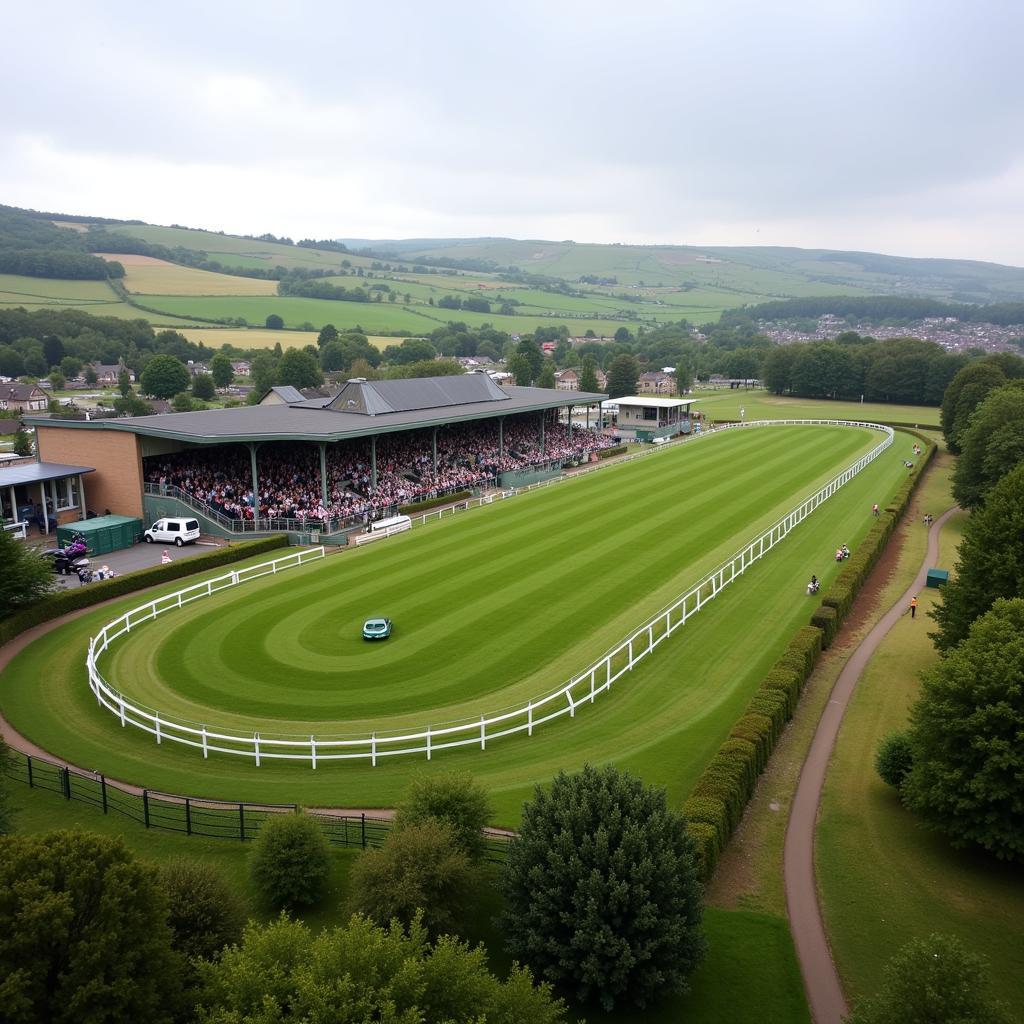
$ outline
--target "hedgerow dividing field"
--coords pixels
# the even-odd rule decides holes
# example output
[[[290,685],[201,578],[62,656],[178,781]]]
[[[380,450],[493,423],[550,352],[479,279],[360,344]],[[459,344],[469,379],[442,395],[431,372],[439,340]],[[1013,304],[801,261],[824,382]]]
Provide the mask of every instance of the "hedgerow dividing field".
[[[405,724],[420,726],[497,710],[555,688],[878,440],[880,435],[848,428],[780,427],[711,437],[492,506],[201,602],[149,624],[112,650],[104,664],[106,677],[138,700],[207,723],[298,733],[335,733]],[[342,764],[274,763],[257,768],[251,762],[156,742],[98,708],[85,682],[83,661],[88,635],[139,598],[89,614],[32,644],[10,665],[0,697],[5,715],[33,740],[83,766],[161,789],[237,799],[297,801],[318,805],[389,806],[415,771],[456,766],[470,769],[490,788],[500,821],[514,824],[524,797],[559,769],[612,760],[667,788],[672,801],[680,801],[794,628],[806,622],[813,606],[803,587],[812,571],[827,581],[836,569],[830,553],[843,541],[853,546],[869,525],[871,503],[888,499],[905,474],[900,440],[595,704],[535,732],[435,756],[429,766],[417,757]],[[395,619],[395,636],[384,644],[365,644],[360,637],[361,620],[379,614]]]

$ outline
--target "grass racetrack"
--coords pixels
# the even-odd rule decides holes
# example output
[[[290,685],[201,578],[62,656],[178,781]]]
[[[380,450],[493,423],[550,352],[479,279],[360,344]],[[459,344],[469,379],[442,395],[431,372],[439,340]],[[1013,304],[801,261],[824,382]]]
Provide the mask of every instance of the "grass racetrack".
[[[430,724],[497,710],[553,690],[880,439],[878,432],[826,427],[777,427],[716,435],[501,503],[201,601],[149,623],[116,643],[100,666],[110,683],[161,712],[215,725],[317,735]],[[667,787],[671,801],[680,802],[793,630],[807,621],[814,604],[802,588],[813,571],[827,583],[837,569],[830,555],[841,541],[854,545],[869,526],[871,503],[884,503],[903,479],[911,438],[897,435],[896,443],[594,705],[523,735],[438,754],[430,764],[417,757],[326,764],[268,763],[202,754],[121,726],[88,692],[83,665],[87,637],[103,623],[143,601],[137,597],[85,615],[32,644],[10,664],[0,694],[4,715],[30,739],[80,765],[159,789],[235,799],[302,802],[310,805],[389,806],[416,770],[467,767],[490,788],[500,823],[514,823],[533,784],[588,761],[613,761]],[[363,618],[385,614],[395,620],[395,636],[383,644],[367,644],[359,636]]]

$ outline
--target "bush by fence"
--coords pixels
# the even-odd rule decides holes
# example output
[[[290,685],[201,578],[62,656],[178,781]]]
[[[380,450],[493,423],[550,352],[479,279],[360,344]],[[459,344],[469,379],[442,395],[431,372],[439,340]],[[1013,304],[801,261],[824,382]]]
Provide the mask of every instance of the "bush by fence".
[[[618,455],[625,454],[628,450],[626,446],[623,445],[600,450],[596,453],[599,460],[603,460]]]
[[[399,506],[398,511],[401,514],[409,515],[428,510],[435,507],[471,498],[471,492],[467,490],[462,490],[450,494],[407,504]]]
[[[25,630],[70,612],[139,590],[170,581],[263,553],[287,545],[288,535],[280,535],[232,544],[198,556],[140,570],[102,581],[53,594],[0,622],[0,646],[8,642]]]
[[[908,505],[923,471],[933,457],[937,446],[924,435],[916,434],[926,447],[914,470],[895,495],[891,506],[881,513],[822,598],[821,605],[813,612],[810,625],[799,629],[778,661],[769,669],[744,712],[698,780],[683,808],[689,831],[697,845],[705,878],[711,877],[720,856],[740,820],[763,769],[788,720],[793,716],[800,696],[822,650],[831,645],[858,592],[878,560]]]
[[[247,842],[255,839],[268,817],[285,813],[298,813],[296,804],[265,804],[216,800],[144,790],[138,792],[100,774],[82,772],[9,747],[9,756],[0,769],[13,781],[98,808],[105,814],[119,814],[148,829],[173,832],[187,835]],[[313,816],[331,846],[365,848],[382,846],[393,826],[390,819],[363,814],[338,815],[323,813]],[[483,839],[486,860],[503,863],[508,842],[506,835],[486,832]]]

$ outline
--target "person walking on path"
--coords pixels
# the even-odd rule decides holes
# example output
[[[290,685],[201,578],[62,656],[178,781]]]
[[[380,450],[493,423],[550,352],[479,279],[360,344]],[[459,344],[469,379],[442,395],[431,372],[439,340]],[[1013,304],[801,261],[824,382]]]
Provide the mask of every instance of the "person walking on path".
[[[879,506],[876,502],[872,507],[872,513],[874,517],[878,518],[880,513],[879,510]]]
[[[911,617],[913,620],[916,616],[916,611],[918,603],[916,595],[911,600],[910,605],[910,609]]]

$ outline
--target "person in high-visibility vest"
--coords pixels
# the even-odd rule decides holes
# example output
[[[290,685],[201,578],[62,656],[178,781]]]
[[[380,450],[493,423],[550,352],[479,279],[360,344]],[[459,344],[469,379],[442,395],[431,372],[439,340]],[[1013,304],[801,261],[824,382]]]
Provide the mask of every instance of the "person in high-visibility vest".
[[[910,606],[911,617],[913,620],[916,616],[916,611],[918,603],[916,595],[911,599]]]

